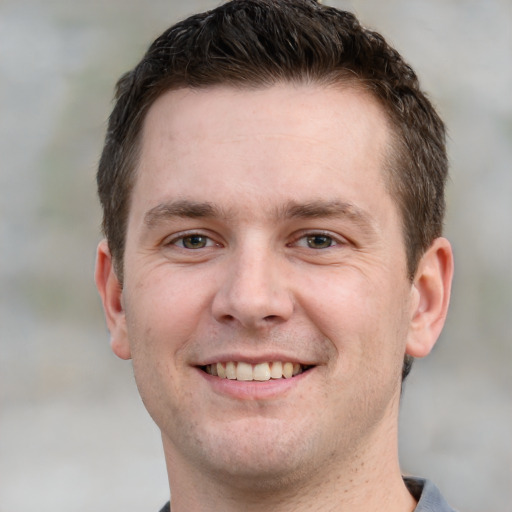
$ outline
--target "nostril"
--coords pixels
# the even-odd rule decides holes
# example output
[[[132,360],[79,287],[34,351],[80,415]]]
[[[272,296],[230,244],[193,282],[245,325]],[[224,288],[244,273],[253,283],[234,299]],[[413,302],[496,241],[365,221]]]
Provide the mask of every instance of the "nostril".
[[[268,327],[280,323],[289,319],[293,312],[293,302],[286,292],[275,295],[259,293],[258,290],[248,290],[246,286],[241,292],[239,282],[235,288],[235,285],[222,287],[215,296],[212,303],[211,310],[213,316],[217,322],[228,324],[239,323],[248,328]]]

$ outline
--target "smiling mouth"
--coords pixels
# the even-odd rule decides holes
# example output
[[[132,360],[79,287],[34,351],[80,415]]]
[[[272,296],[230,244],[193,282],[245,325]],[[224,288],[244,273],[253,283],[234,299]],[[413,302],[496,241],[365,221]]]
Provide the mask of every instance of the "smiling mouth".
[[[198,367],[203,371],[210,375],[225,379],[244,381],[267,381],[273,379],[289,379],[298,375],[312,368],[312,366],[289,362],[266,362],[255,364],[251,364],[244,362],[235,362],[231,361],[224,363],[216,363]]]

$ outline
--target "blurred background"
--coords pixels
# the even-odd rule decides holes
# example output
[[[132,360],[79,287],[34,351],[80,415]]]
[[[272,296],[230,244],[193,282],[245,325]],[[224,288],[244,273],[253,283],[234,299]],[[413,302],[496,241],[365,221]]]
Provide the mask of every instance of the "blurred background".
[[[1,0],[0,11],[0,512],[57,511],[156,511],[168,498],[167,480],[158,431],[145,412],[134,385],[130,364],[113,357],[93,279],[95,248],[100,238],[100,211],[95,191],[95,173],[116,79],[140,59],[148,44],[174,21],[196,11],[215,7],[219,1],[123,0]],[[452,176],[448,192],[447,234],[455,248],[456,272],[452,305],[447,326],[431,357],[417,362],[406,384],[401,421],[401,458],[404,471],[434,479],[454,506],[468,512],[511,512],[512,508],[512,2],[508,0],[395,0],[333,1],[328,3],[357,12],[364,24],[382,32],[413,65],[449,127]]]

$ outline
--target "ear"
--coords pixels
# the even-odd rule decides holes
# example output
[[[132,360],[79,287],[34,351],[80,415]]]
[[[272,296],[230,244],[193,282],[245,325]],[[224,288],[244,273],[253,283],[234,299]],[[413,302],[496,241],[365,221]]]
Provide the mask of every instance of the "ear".
[[[428,249],[420,260],[413,284],[413,294],[411,322],[406,347],[406,353],[417,358],[424,357],[429,354],[436,342],[444,325],[448,309],[453,273],[453,255],[450,243],[444,238],[437,238]]]
[[[97,254],[95,276],[96,285],[102,300],[104,310],[108,329],[111,337],[111,347],[114,353],[119,357],[126,360],[131,358],[131,354],[127,336],[125,313],[122,302],[122,288],[115,272],[107,241],[103,239],[99,244],[97,250]]]

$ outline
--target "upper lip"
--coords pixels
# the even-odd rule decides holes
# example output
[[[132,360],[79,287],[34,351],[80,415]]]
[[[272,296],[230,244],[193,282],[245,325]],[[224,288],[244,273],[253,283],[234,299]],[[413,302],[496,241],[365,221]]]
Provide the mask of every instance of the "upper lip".
[[[295,363],[307,366],[313,366],[319,363],[310,358],[301,358],[296,355],[292,355],[283,353],[273,352],[274,353],[269,353],[254,355],[232,353],[209,356],[194,363],[194,366],[205,366],[217,363],[236,362],[242,362],[255,365],[257,364],[269,362],[288,362]]]

